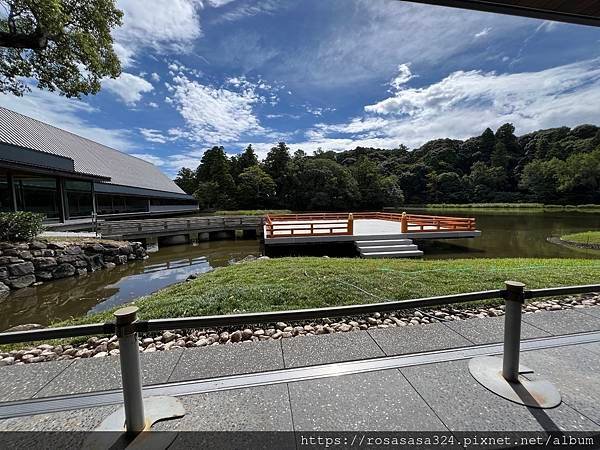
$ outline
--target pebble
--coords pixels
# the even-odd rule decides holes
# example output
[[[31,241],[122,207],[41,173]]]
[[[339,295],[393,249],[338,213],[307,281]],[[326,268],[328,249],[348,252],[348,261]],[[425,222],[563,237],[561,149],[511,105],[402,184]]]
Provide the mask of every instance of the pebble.
[[[189,333],[179,330],[166,331],[156,336],[141,336],[139,343],[140,351],[145,353],[169,350],[175,348],[203,347],[215,345],[291,338],[295,336],[302,336],[319,334],[342,333],[373,328],[420,326],[436,322],[502,316],[505,309],[503,304],[490,307],[460,309],[452,306],[424,311],[403,311],[392,313],[374,313],[367,316],[342,318],[335,321],[326,318],[308,323],[292,323],[278,322],[272,327],[262,327],[224,330],[220,329],[195,330]],[[85,343],[74,346],[69,344],[54,346],[46,343],[30,348],[0,352],[0,366],[31,364],[44,361],[90,358],[99,358],[119,355],[119,343],[116,335],[108,337],[90,337]],[[523,309],[524,314],[529,314],[567,309],[592,307],[600,304],[600,295],[593,294],[576,297],[570,297],[560,300],[549,300],[527,303]]]

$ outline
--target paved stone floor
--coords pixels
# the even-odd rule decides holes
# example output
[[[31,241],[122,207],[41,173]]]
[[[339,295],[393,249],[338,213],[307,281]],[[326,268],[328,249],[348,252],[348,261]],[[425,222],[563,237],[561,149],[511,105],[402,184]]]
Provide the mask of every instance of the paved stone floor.
[[[180,397],[187,412],[183,419],[160,422],[154,428],[158,430],[262,431],[403,431],[496,431],[531,430],[600,431],[600,342],[589,343],[522,352],[522,363],[536,371],[531,376],[551,381],[560,389],[563,401],[558,407],[546,410],[528,408],[512,403],[492,394],[476,382],[469,373],[466,359],[382,370],[218,391]],[[246,343],[146,354],[141,355],[145,385],[228,376],[383,357],[502,342],[502,318],[487,318],[461,322],[385,329],[254,343]],[[108,358],[54,362],[0,368],[0,402],[115,389],[120,386],[118,358]],[[542,312],[523,316],[523,339],[600,331],[600,307],[554,312]],[[119,406],[110,406],[0,420],[0,430],[91,430]]]

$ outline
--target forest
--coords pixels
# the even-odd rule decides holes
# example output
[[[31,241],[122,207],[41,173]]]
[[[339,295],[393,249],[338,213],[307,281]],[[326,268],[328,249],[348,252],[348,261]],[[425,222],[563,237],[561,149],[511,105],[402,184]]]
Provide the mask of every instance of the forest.
[[[481,135],[464,140],[448,139],[431,140],[413,151],[402,145],[394,149],[386,149],[358,147],[343,152],[321,151],[308,155],[301,149],[292,150],[283,141],[274,146],[260,162],[251,144],[239,155],[228,157],[224,146],[215,146],[205,152],[197,168],[182,168],[174,181],[184,190],[197,198],[202,209],[289,209],[297,211],[376,210],[385,207],[439,203],[536,202],[550,204],[583,204],[600,203],[600,127],[586,124],[574,128],[564,127],[541,130],[516,137],[514,125],[506,123],[496,130],[485,129]]]

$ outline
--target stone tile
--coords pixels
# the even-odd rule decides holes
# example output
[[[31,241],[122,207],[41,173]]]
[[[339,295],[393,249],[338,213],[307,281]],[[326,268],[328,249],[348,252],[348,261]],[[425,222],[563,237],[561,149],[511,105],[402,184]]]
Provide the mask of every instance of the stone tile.
[[[486,344],[504,342],[504,317],[489,317],[487,318],[474,318],[466,320],[450,321],[446,325],[475,344]],[[522,321],[521,334],[521,338],[526,339],[550,336],[550,334]]]
[[[37,415],[0,420],[0,445],[6,449],[74,449],[85,448],[85,444],[90,434],[86,432],[96,428],[105,418],[116,410],[119,406],[114,405],[104,407],[73,410],[55,413]]]
[[[119,408],[119,405],[111,405],[109,406],[72,410],[53,413],[32,415],[25,418],[21,417],[0,420],[0,431],[70,431],[87,431],[95,429],[103,420]]]
[[[152,430],[181,432],[170,446],[168,450],[198,448],[224,449],[233,448],[295,448],[292,419],[287,388],[286,384],[276,384],[180,397],[187,413],[183,418],[160,422],[154,426]],[[200,431],[203,433],[184,433],[187,431]],[[269,433],[255,433],[261,431],[269,431]]]
[[[595,317],[600,318],[600,306],[590,306],[592,307],[578,308],[574,309],[578,312],[590,315]]]
[[[71,366],[43,388],[35,397],[43,397],[119,389],[122,384],[121,380],[120,361],[118,355],[101,358],[94,358],[75,360]],[[144,385],[158,384],[167,382],[168,378],[181,355],[183,349],[175,349],[166,351],[140,354],[140,360]]]
[[[286,367],[297,367],[373,358],[386,356],[376,343],[366,331],[355,331],[344,333],[337,333],[325,335],[313,335],[282,340],[283,355]]]
[[[0,401],[4,402],[9,401],[22,400],[31,398],[47,384],[51,381],[67,368],[73,361],[53,361],[48,362],[14,366],[8,366],[0,367]]]
[[[581,313],[576,308],[571,310],[549,311],[544,311],[537,313],[527,314],[523,315],[523,321],[554,335],[560,335],[594,331],[600,331],[600,318],[594,317],[588,314]]]
[[[473,344],[445,325],[438,323],[431,324],[418,326],[411,326],[369,330],[368,332],[387,355],[396,355],[429,351],[467,346]]]
[[[581,347],[585,349],[598,355],[600,355],[600,342],[594,342],[596,343],[583,344],[579,347]]]
[[[554,383],[561,393],[563,402],[600,425],[600,359],[597,354],[591,352],[583,346],[569,346],[522,353],[520,362],[536,372],[532,375],[527,375],[528,378],[544,379]],[[596,347],[599,351],[600,347]]]
[[[153,430],[162,431],[292,431],[292,417],[290,409],[288,392],[286,383],[212,392],[179,397],[183,404],[187,414],[180,419],[161,422],[156,424]]]
[[[492,393],[478,383],[471,375],[468,369],[468,361],[463,360],[404,368],[400,369],[417,391],[451,431],[540,431],[545,430],[592,431],[599,430],[600,426],[591,421],[564,403],[555,408],[543,410],[535,408],[528,408],[506,400]]]
[[[190,349],[185,349],[169,380],[170,381],[179,381],[208,378],[266,371],[284,368],[280,340],[276,341],[249,342],[214,346]]]
[[[393,431],[420,430],[446,431],[445,427],[397,369],[349,375],[289,383],[290,398],[296,431]]]

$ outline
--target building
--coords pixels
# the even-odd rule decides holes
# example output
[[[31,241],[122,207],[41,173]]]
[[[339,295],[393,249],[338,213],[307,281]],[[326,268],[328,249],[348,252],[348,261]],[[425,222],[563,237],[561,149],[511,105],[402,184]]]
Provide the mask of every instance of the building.
[[[111,148],[4,108],[0,108],[0,211],[30,211],[44,214],[47,222],[69,223],[89,221],[95,213],[99,218],[113,218],[189,212],[199,209],[196,200],[187,194],[153,164]]]

